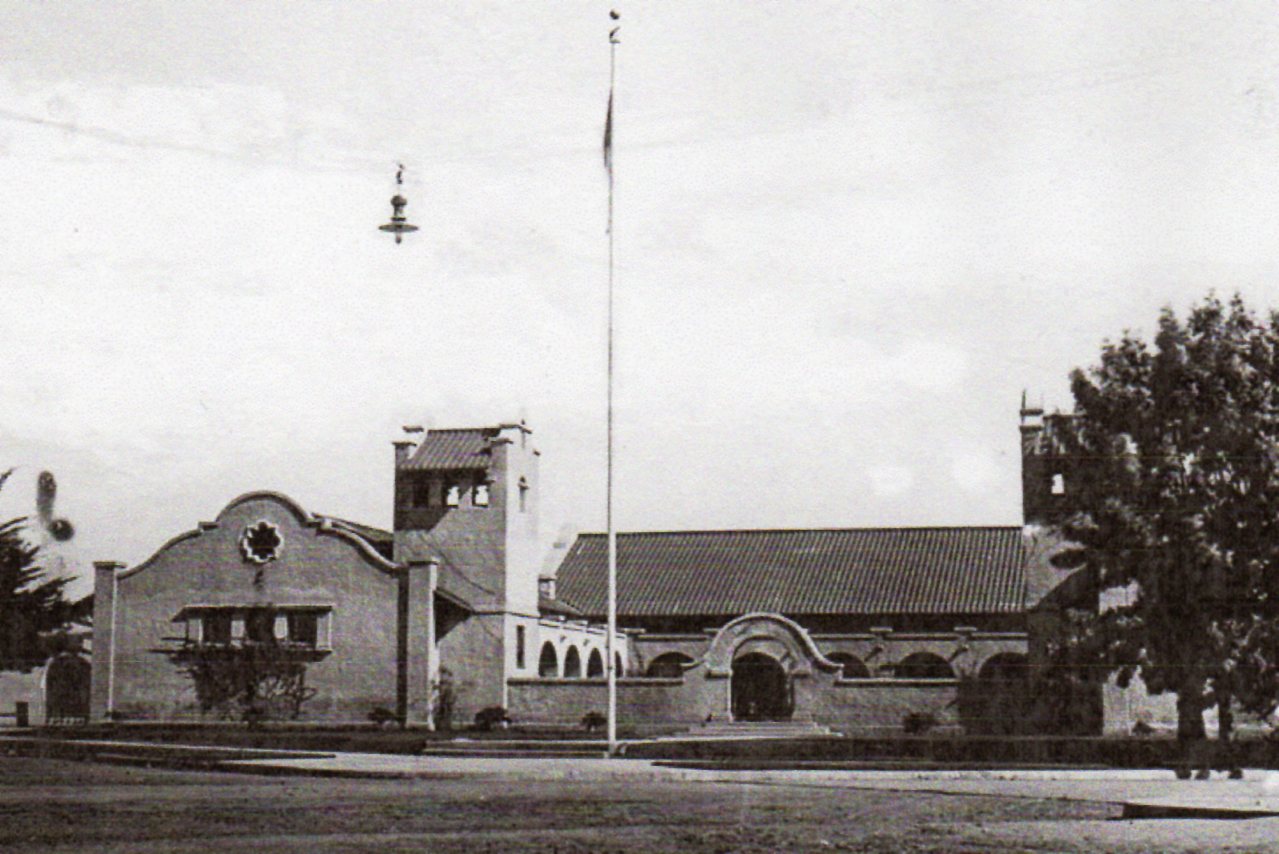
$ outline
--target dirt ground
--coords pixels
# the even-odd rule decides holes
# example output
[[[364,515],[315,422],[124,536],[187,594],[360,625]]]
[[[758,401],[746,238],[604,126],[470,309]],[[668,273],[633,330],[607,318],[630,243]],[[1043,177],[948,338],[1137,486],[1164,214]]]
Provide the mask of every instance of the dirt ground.
[[[602,852],[650,851],[687,852],[840,851],[893,852],[1065,851],[1266,851],[1279,849],[1279,820],[1221,821],[1117,821],[1117,806],[1060,799],[860,790],[817,786],[644,781],[613,783],[503,781],[499,779],[420,780],[351,780],[259,777],[225,773],[132,768],[63,761],[0,757],[0,851],[372,851],[376,850]]]

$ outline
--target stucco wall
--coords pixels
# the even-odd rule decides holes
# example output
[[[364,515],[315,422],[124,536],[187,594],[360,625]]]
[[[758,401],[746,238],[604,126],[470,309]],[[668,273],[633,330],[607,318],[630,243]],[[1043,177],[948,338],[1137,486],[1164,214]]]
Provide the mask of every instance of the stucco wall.
[[[299,509],[286,499],[262,495],[228,506],[214,524],[173,541],[140,567],[117,575],[114,626],[114,710],[125,719],[171,719],[200,717],[192,682],[162,651],[176,646],[184,626],[172,620],[183,608],[195,605],[330,605],[330,654],[307,667],[307,684],[318,692],[303,708],[304,718],[363,722],[374,708],[395,709],[397,600],[398,580],[348,538],[323,531],[299,517]],[[244,560],[238,542],[244,527],[263,520],[278,526],[284,540],[278,559],[259,567]],[[94,682],[104,678],[109,663],[95,656]],[[102,692],[95,692],[95,706],[99,705]],[[94,620],[101,629],[112,623]]]
[[[907,714],[933,715],[940,727],[955,728],[960,724],[956,707],[957,683],[952,680],[841,680],[816,676],[795,679],[796,720],[811,720],[841,732],[866,735],[900,733]],[[671,724],[694,726],[713,716],[713,720],[728,720],[729,679],[708,677],[703,672],[680,679],[623,679],[618,682],[618,724],[632,726]],[[577,726],[589,711],[605,712],[607,697],[605,680],[538,680],[512,679],[509,686],[509,712],[519,724]]]
[[[960,726],[959,714],[955,704],[959,684],[952,680],[905,680],[883,679],[857,680],[826,680],[818,678],[796,686],[798,706],[800,692],[805,691],[813,720],[847,734],[870,735],[901,733],[907,716],[912,714],[933,716],[939,727],[954,729]]]
[[[36,726],[45,723],[44,692],[44,678],[45,668],[40,667],[26,673],[10,672],[0,672],[0,727],[10,727],[15,725],[15,719],[11,716],[15,711],[15,703],[20,702],[28,703],[29,725]]]
[[[657,679],[640,678],[619,680],[619,722],[625,725],[691,724],[731,718],[732,662],[744,652],[761,652],[779,661],[792,680],[794,701],[793,720],[812,721],[846,733],[875,734],[901,732],[909,715],[932,719],[939,728],[960,728],[959,679],[911,679],[878,676],[866,679],[845,679],[837,666],[825,658],[825,652],[851,652],[866,662],[872,673],[884,672],[913,653],[930,652],[949,662],[956,673],[976,673],[987,660],[1002,653],[1026,654],[1027,642],[1025,635],[971,630],[949,633],[893,633],[808,636],[801,625],[775,614],[750,615],[727,622],[713,638],[704,634],[642,636],[636,638],[636,658],[646,665],[662,653],[679,652],[695,659],[681,678]],[[509,708],[517,721],[541,724],[576,725],[589,710],[602,711],[606,700],[604,680],[511,680]]]
[[[472,721],[476,712],[486,707],[503,705],[503,637],[505,630],[505,617],[501,614],[486,614],[467,617],[438,639],[441,666],[448,670],[454,692],[453,725],[465,725]]]
[[[724,700],[709,692],[696,690],[693,684],[680,679],[624,679],[618,680],[618,721],[623,726],[674,724],[691,725],[705,721],[707,714],[724,709]],[[607,681],[602,679],[584,680],[538,680],[514,679],[509,683],[510,713],[517,724],[579,726],[584,715],[592,711],[605,713],[607,706]]]

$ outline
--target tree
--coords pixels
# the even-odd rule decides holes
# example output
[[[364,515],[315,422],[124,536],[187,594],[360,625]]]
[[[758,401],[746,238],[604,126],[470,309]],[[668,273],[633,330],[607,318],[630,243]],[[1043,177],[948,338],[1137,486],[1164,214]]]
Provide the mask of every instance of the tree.
[[[1232,700],[1253,712],[1269,714],[1279,702],[1279,633],[1276,628],[1279,600],[1279,313],[1260,320],[1237,296],[1226,305],[1210,295],[1181,322],[1169,308],[1161,313],[1153,348],[1131,333],[1103,345],[1099,365],[1071,374],[1075,411],[1060,432],[1058,452],[1064,490],[1060,534],[1075,545],[1055,559],[1061,565],[1085,567],[1100,591],[1124,588],[1130,595],[1081,621],[1063,651],[1069,665],[1118,673],[1122,686],[1138,673],[1152,693],[1173,692],[1177,699],[1179,736],[1198,739],[1204,735],[1203,710],[1215,703],[1222,711],[1222,736],[1229,736]]]
[[[83,609],[65,598],[65,588],[70,578],[50,578],[39,562],[39,547],[27,543],[22,536],[25,520],[20,518],[0,524],[0,671],[11,670],[27,671],[42,664],[51,654],[50,635],[81,615]]]

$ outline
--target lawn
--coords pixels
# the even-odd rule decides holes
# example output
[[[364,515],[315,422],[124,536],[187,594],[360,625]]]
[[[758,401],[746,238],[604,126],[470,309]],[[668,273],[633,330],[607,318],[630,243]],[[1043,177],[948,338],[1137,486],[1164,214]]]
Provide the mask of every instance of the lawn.
[[[239,748],[404,754],[419,754],[427,744],[446,742],[461,738],[477,741],[524,739],[535,741],[565,741],[598,742],[603,738],[599,733],[587,733],[581,730],[508,730],[435,732],[413,729],[408,730],[384,729],[370,725],[364,726],[334,727],[283,725],[268,725],[252,728],[239,724],[214,725],[202,724],[102,724],[72,728],[58,727],[29,730],[21,734],[33,737],[66,740],[119,740],[184,745],[200,745]]]

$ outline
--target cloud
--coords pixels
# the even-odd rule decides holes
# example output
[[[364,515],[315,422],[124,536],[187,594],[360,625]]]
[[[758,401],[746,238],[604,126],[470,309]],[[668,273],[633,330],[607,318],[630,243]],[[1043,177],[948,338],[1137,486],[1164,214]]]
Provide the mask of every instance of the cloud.
[[[915,481],[914,473],[909,467],[893,463],[881,463],[870,466],[865,473],[876,496],[881,497],[895,497],[908,493]]]
[[[971,494],[986,494],[999,486],[1002,478],[1002,469],[994,453],[973,450],[958,452],[954,455],[950,471],[952,479],[960,489]]]

